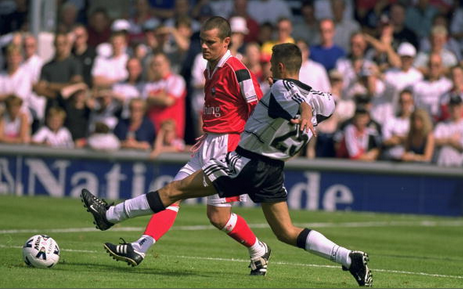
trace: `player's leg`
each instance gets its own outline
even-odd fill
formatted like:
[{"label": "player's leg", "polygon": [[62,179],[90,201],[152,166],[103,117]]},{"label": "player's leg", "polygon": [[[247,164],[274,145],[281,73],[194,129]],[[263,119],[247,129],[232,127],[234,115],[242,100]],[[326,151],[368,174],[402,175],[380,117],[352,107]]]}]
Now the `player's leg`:
[{"label": "player's leg", "polygon": [[[230,202],[226,202],[225,198],[221,198],[217,195],[208,196],[207,215],[212,225],[224,232],[239,243],[247,248],[251,261],[251,275],[265,275],[267,271],[267,263],[270,256],[270,248],[263,242],[261,242],[250,228],[244,218],[239,215],[232,212],[232,206]],[[263,258],[267,261],[261,266],[252,266],[253,261],[259,261]],[[237,201],[240,197],[236,197]]]},{"label": "player's leg", "polygon": [[293,246],[296,246],[317,255],[342,265],[343,269],[350,271],[360,286],[372,286],[372,275],[367,266],[368,256],[366,253],[358,251],[352,251],[336,244],[317,231],[306,228],[301,228],[293,226],[286,201],[275,203],[262,203],[262,208],[268,223],[272,230],[279,240]]}]

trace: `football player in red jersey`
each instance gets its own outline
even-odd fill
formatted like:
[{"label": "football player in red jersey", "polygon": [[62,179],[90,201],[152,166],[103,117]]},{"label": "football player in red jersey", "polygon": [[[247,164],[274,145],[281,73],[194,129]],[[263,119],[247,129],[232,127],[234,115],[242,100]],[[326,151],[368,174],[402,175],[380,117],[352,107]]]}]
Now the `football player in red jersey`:
[{"label": "football player in red jersey", "polygon": [[[205,101],[202,115],[204,135],[200,138],[194,148],[194,153],[190,161],[179,171],[174,180],[181,180],[198,170],[211,159],[224,159],[227,153],[233,151],[238,143],[246,122],[262,95],[260,87],[256,78],[243,63],[232,55],[229,49],[231,32],[230,24],[225,18],[213,16],[204,23],[200,33],[202,53],[208,63],[205,72]],[[222,198],[217,195],[207,197],[207,215],[211,223],[244,246],[248,248],[251,260],[251,275],[265,275],[267,270],[267,264],[270,254],[270,248],[263,242],[259,241],[246,222],[242,217],[232,212],[232,202],[245,200],[245,196]],[[162,212],[153,215],[140,239],[134,242],[117,245],[106,243],[105,248],[115,259],[122,260],[134,266],[138,265],[143,259],[148,249],[164,235],[172,226],[179,210],[179,201]],[[125,212],[112,212],[117,215]]]}]

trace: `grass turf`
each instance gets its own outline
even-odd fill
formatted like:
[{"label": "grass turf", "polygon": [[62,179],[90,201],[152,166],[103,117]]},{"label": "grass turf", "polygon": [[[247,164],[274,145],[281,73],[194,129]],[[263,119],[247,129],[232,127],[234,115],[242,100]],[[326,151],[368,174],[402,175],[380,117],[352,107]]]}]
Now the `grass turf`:
[{"label": "grass turf", "polygon": [[[87,213],[78,199],[67,198],[0,196],[0,288],[105,288],[141,287],[152,288],[345,288],[357,287],[355,280],[337,264],[277,241],[265,222],[260,208],[235,208],[234,211],[244,217],[259,238],[269,244],[273,251],[268,275],[264,277],[249,276],[247,250],[221,232],[209,225],[205,212],[205,206],[182,206],[176,222],[171,231],[152,247],[141,265],[132,269],[122,262],[116,262],[105,253],[102,244],[108,241],[117,243],[120,236],[131,242],[140,236],[149,218],[145,217],[129,220],[102,233],[93,227],[91,215]],[[318,230],[331,240],[350,249],[363,250],[369,253],[375,288],[463,288],[463,273],[461,269],[463,262],[463,218],[347,212],[291,211],[294,224]],[[28,238],[36,234],[48,234],[57,241],[61,249],[60,263],[51,269],[39,269],[27,267],[22,260],[21,247]]]}]

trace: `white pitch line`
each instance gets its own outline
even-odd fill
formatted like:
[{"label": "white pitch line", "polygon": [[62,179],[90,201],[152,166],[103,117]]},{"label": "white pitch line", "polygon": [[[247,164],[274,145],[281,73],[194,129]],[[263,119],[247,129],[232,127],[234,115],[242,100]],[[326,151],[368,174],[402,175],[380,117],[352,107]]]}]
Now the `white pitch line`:
[{"label": "white pitch line", "polygon": [[[446,226],[448,227],[463,226],[463,221],[458,220],[452,221],[434,221],[425,220],[421,221],[388,221],[366,222],[353,222],[337,223],[329,222],[307,223],[295,223],[296,226],[312,228],[331,228],[335,227],[340,228],[345,227],[349,228],[354,227],[383,227],[406,226],[435,227],[439,226],[441,227]],[[90,232],[97,231],[97,229],[93,227],[87,227],[83,228],[73,228],[51,229],[18,229],[0,230],[0,234],[4,234],[41,233],[46,232],[47,234],[52,233],[69,233]],[[174,226],[171,230],[187,231],[210,230],[216,230],[212,225],[196,225],[194,226]],[[128,232],[136,231],[141,232],[145,227],[117,227],[111,229],[111,231]],[[268,224],[258,223],[256,224],[248,224],[252,228],[269,228]]]},{"label": "white pitch line", "polygon": [[[463,279],[463,276],[449,275],[437,274],[421,272],[413,272],[396,270],[382,269],[373,268],[372,271],[375,272],[393,273],[402,274],[423,276],[430,277],[444,278]],[[180,256],[170,255],[170,257],[177,258],[200,260],[222,261],[231,262],[249,262],[249,260],[239,259],[218,258],[210,257]],[[308,264],[299,263],[281,262],[273,262],[272,260],[272,264],[283,265],[297,266],[306,267],[327,268],[334,269],[339,269],[339,265],[330,265]],[[100,253],[100,251],[92,250],[61,249],[61,251],[67,252],[80,253]],[[9,246],[0,244],[0,248],[15,249],[19,249],[23,246]]]}]

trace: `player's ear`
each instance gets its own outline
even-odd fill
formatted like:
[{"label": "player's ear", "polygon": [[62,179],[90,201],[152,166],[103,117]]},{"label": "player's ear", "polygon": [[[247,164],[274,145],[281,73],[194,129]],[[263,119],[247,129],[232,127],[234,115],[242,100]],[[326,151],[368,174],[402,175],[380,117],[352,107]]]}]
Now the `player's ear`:
[{"label": "player's ear", "polygon": [[225,47],[228,48],[230,46],[231,42],[231,37],[228,37],[224,38],[223,42]]}]

